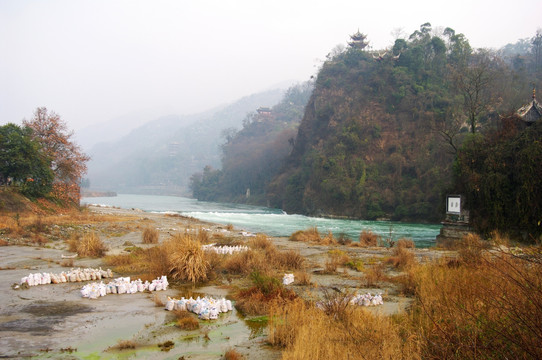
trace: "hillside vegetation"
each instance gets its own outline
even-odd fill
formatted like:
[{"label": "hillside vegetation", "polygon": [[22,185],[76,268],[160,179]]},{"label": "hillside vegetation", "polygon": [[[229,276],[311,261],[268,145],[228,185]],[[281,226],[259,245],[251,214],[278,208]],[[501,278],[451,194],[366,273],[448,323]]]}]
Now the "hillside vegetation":
[{"label": "hillside vegetation", "polygon": [[244,202],[266,205],[266,191],[271,179],[279,173],[284,159],[290,152],[305,106],[312,91],[312,84],[306,83],[290,88],[279,103],[271,108],[261,108],[259,112],[250,113],[243,122],[243,128],[239,131],[232,129],[227,129],[224,133],[226,141],[222,146],[222,169],[215,169],[210,166],[205,167],[203,173],[195,173],[191,179],[191,186],[194,196],[201,200]]},{"label": "hillside vegetation", "polygon": [[[247,187],[254,194],[254,182],[249,184],[250,172],[236,170],[259,169],[252,162],[256,152],[262,152],[258,165],[269,164],[279,171],[271,177],[272,171],[262,171],[257,194],[263,193],[260,203],[283,209],[288,212],[322,216],[343,216],[355,218],[412,221],[439,221],[444,213],[444,194],[462,188],[454,180],[454,162],[468,134],[483,134],[497,126],[502,115],[510,114],[529,101],[533,83],[540,83],[541,60],[539,34],[534,38],[528,51],[514,52],[513,44],[498,52],[471,48],[466,37],[449,28],[438,33],[427,22],[406,39],[397,39],[391,48],[368,52],[366,36],[359,33],[352,35],[348,47],[339,46],[332,51],[320,69],[295,137],[289,139],[290,153],[279,160],[280,153],[267,152],[263,144],[255,150],[249,146],[260,141],[250,133],[254,124],[249,124],[224,146],[222,172],[206,170],[193,187],[195,197],[207,200],[234,199],[245,201]],[[247,144],[244,154],[251,154],[244,165],[241,147],[233,144]],[[228,178],[236,176],[236,186],[223,186]],[[266,145],[274,141],[267,137]]]}]

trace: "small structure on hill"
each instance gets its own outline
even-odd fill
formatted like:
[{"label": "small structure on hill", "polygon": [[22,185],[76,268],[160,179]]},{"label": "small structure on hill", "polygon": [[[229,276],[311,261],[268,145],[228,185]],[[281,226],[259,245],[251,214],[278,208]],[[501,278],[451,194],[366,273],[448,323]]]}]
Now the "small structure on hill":
[{"label": "small structure on hill", "polygon": [[532,102],[524,106],[517,110],[517,114],[529,125],[533,123],[542,119],[542,107],[536,99],[536,89],[533,89]]},{"label": "small structure on hill", "polygon": [[272,110],[268,107],[259,107],[257,110],[258,114],[263,115],[271,115]]}]

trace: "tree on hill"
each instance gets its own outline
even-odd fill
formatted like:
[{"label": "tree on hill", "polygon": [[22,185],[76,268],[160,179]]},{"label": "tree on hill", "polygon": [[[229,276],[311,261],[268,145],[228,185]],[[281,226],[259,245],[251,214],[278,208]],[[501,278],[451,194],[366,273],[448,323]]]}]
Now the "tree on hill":
[{"label": "tree on hill", "polygon": [[478,125],[479,119],[490,103],[490,92],[491,86],[496,74],[492,66],[492,62],[487,52],[480,51],[473,55],[468,64],[456,66],[452,66],[453,80],[464,99],[464,109],[467,116],[471,132],[475,133]]},{"label": "tree on hill", "polygon": [[527,127],[523,121],[516,116],[508,116],[499,120],[499,126],[484,132],[470,135],[459,150],[455,168],[455,191],[465,195],[472,224],[479,232],[487,234],[495,229],[513,236],[521,234],[527,237],[523,240],[534,241],[542,234],[542,168],[540,164],[542,160],[542,122],[539,121]]},{"label": "tree on hill", "polygon": [[49,157],[43,152],[40,144],[31,137],[31,132],[29,128],[23,128],[11,123],[0,127],[0,183],[4,184],[11,183],[20,186],[21,191],[25,196],[32,197],[39,197],[45,195],[50,192],[52,185],[54,175],[50,167],[51,161]]},{"label": "tree on hill", "polygon": [[90,159],[87,155],[83,153],[78,145],[70,140],[74,133],[68,131],[67,126],[57,113],[49,112],[44,106],[36,109],[33,118],[28,121],[24,119],[23,124],[32,130],[31,135],[41,146],[46,155],[51,159],[51,168],[54,174],[54,189],[55,195],[66,200],[79,201],[79,183],[87,168],[85,163]]}]

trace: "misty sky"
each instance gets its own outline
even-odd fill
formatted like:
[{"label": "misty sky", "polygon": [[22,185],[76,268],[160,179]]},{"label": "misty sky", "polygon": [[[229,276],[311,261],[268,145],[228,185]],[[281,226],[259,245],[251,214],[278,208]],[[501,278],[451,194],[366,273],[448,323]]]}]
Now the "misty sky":
[{"label": "misty sky", "polygon": [[103,122],[125,114],[143,111],[158,115],[195,113],[264,90],[284,81],[305,81],[314,75],[327,54],[338,44],[345,44],[351,34],[359,30],[367,35],[372,47],[377,50],[392,45],[399,28],[407,36],[427,21],[435,27],[450,27],[468,38],[472,46],[497,48],[520,39],[532,37],[541,26],[542,0],[371,1],[313,0],[231,1],[93,0],[89,1],[67,0],[0,0],[0,124],[29,119],[37,106],[44,106],[60,114],[72,129],[79,130],[88,125]]}]

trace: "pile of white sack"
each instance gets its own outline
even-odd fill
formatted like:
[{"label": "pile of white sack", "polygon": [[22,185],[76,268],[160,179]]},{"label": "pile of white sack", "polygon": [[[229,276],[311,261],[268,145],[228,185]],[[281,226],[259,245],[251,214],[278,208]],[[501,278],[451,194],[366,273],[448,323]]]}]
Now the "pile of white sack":
[{"label": "pile of white sack", "polygon": [[211,319],[212,320],[217,319],[220,313],[232,311],[233,307],[231,301],[224,298],[216,299],[210,297],[206,297],[194,299],[191,296],[189,299],[181,298],[180,300],[168,297],[165,309],[169,311],[175,310],[184,311],[189,311],[197,314],[200,319],[207,320]]},{"label": "pile of white sack", "polygon": [[328,306],[325,305],[331,305],[332,301],[341,302],[345,305],[347,301],[350,305],[367,306],[372,306],[383,305],[383,300],[381,294],[375,294],[374,296],[369,293],[364,294],[356,294],[352,296],[340,299],[336,299],[326,303],[322,301],[316,303],[316,307],[317,307],[323,310]]},{"label": "pile of white sack", "polygon": [[383,305],[383,301],[382,296],[381,294],[376,294],[373,296],[369,293],[365,293],[367,294],[357,294],[352,297],[350,301],[350,304],[354,305],[365,306],[372,306]]},{"label": "pile of white sack", "polygon": [[149,283],[148,281],[142,282],[139,278],[138,280],[130,281],[130,277],[120,277],[106,284],[102,282],[98,283],[93,283],[85,285],[81,290],[82,297],[93,299],[110,294],[133,294],[146,291],[159,291],[166,290],[169,284],[166,276],[162,276]]},{"label": "pile of white sack", "polygon": [[29,286],[34,286],[48,284],[54,284],[70,282],[78,282],[95,280],[99,280],[103,278],[112,278],[114,273],[109,269],[105,270],[99,269],[86,268],[80,269],[82,268],[72,269],[67,272],[61,272],[60,274],[48,273],[38,273],[30,274],[21,279],[21,284],[25,283]]},{"label": "pile of white sack", "polygon": [[213,251],[218,254],[232,254],[237,252],[241,252],[248,251],[248,247],[240,245],[236,246],[215,246],[215,244],[210,244],[208,245],[202,245],[203,250],[206,251]]},{"label": "pile of white sack", "polygon": [[283,283],[283,285],[289,285],[294,282],[294,274],[285,274],[282,281]]}]

